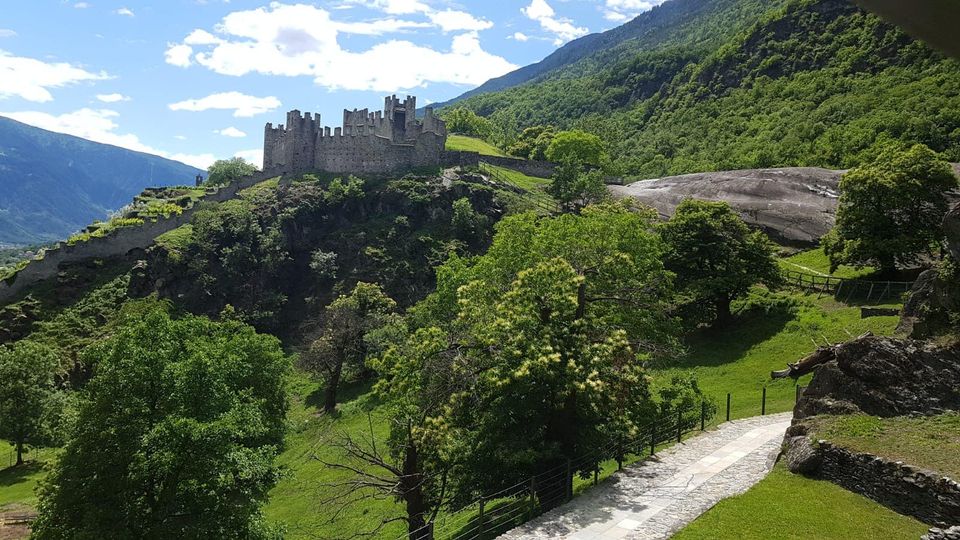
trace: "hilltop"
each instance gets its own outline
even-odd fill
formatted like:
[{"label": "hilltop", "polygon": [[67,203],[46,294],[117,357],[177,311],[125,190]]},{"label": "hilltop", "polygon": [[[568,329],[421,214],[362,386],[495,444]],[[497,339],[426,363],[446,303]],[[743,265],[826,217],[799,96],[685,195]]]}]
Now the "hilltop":
[{"label": "hilltop", "polygon": [[171,160],[34,127],[0,116],[0,240],[0,244],[29,244],[63,239],[95,220],[107,218],[110,213],[125,205],[146,187],[192,184],[199,169]]}]

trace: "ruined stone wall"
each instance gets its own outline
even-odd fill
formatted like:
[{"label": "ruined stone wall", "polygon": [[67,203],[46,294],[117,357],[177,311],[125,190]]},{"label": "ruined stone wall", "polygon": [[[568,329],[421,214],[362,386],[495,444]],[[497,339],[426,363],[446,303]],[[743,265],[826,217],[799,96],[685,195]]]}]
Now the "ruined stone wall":
[{"label": "ruined stone wall", "polygon": [[265,171],[244,178],[233,184],[222,187],[205,195],[197,204],[184,210],[181,214],[146,222],[142,226],[118,229],[103,237],[93,237],[86,241],[71,245],[61,243],[45,251],[42,259],[32,261],[9,280],[0,281],[0,305],[8,303],[24,290],[40,281],[57,276],[60,264],[88,259],[122,257],[136,249],[145,249],[153,244],[156,237],[188,223],[202,202],[222,202],[236,197],[238,192],[282,173],[275,171]]},{"label": "ruined stone wall", "polygon": [[316,159],[312,168],[334,173],[355,174],[384,174],[413,168],[439,165],[443,139],[434,132],[424,133],[413,142],[405,144],[398,144],[385,137],[373,134],[343,135],[336,134],[330,137],[320,137],[317,142]]}]

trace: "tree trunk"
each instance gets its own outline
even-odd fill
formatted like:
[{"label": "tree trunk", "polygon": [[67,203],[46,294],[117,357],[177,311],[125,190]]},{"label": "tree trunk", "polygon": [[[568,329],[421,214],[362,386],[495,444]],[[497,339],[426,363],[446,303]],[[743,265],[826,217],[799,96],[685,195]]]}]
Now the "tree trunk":
[{"label": "tree trunk", "polygon": [[731,311],[731,299],[728,295],[724,295],[717,298],[715,302],[716,318],[713,326],[716,328],[727,328],[733,321],[733,317]]},{"label": "tree trunk", "polygon": [[403,466],[403,478],[401,478],[401,492],[405,501],[408,525],[408,540],[431,540],[433,536],[431,528],[427,524],[426,517],[428,510],[422,487],[422,473],[419,469],[419,457],[416,445],[408,439]]},{"label": "tree trunk", "polygon": [[343,361],[337,363],[334,369],[330,374],[325,391],[325,395],[324,410],[328,413],[332,413],[336,410],[337,402],[337,396],[338,388],[342,374],[343,366]]},{"label": "tree trunk", "polygon": [[23,465],[24,462],[23,457],[23,453],[24,445],[22,440],[18,440],[16,444],[17,456],[16,465],[18,466]]}]

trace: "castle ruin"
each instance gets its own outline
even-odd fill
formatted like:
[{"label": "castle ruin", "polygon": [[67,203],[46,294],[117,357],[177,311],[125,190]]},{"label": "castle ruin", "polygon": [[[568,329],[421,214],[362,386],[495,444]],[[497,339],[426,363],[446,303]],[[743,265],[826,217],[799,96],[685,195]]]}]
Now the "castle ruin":
[{"label": "castle ruin", "polygon": [[395,95],[386,97],[383,111],[371,112],[367,109],[349,111],[344,109],[342,127],[332,129],[321,125],[320,114],[302,113],[296,109],[287,113],[287,123],[274,128],[271,122],[265,126],[263,171],[283,171],[287,173],[296,173],[318,170],[334,173],[373,174],[386,174],[418,167],[439,166],[446,142],[447,134],[445,123],[428,107],[422,120],[416,119],[416,97],[409,96],[401,102]]}]

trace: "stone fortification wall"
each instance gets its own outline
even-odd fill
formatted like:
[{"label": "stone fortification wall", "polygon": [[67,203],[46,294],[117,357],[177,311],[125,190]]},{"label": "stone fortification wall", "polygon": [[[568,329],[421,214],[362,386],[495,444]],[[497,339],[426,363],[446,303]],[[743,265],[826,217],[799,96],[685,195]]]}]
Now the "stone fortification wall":
[{"label": "stone fortification wall", "polygon": [[124,256],[136,249],[145,249],[154,243],[155,238],[167,232],[189,223],[200,202],[222,202],[236,197],[237,193],[262,181],[284,173],[274,170],[255,174],[244,178],[233,184],[222,187],[205,195],[198,203],[179,214],[155,221],[148,221],[141,226],[118,229],[103,237],[93,237],[86,241],[70,245],[61,243],[50,249],[46,250],[42,259],[33,260],[9,280],[0,281],[0,305],[6,304],[27,288],[38,282],[57,276],[60,264],[94,258],[104,258]]},{"label": "stone fortification wall", "polygon": [[264,134],[264,169],[282,168],[293,173],[319,170],[334,173],[374,174],[389,174],[412,168],[439,165],[447,135],[445,123],[428,107],[422,121],[416,118],[416,97],[410,96],[402,101],[393,96],[385,98],[384,111],[344,110],[342,127],[332,128],[322,126],[320,115],[290,110],[285,123],[275,128],[271,123],[266,124]]}]

